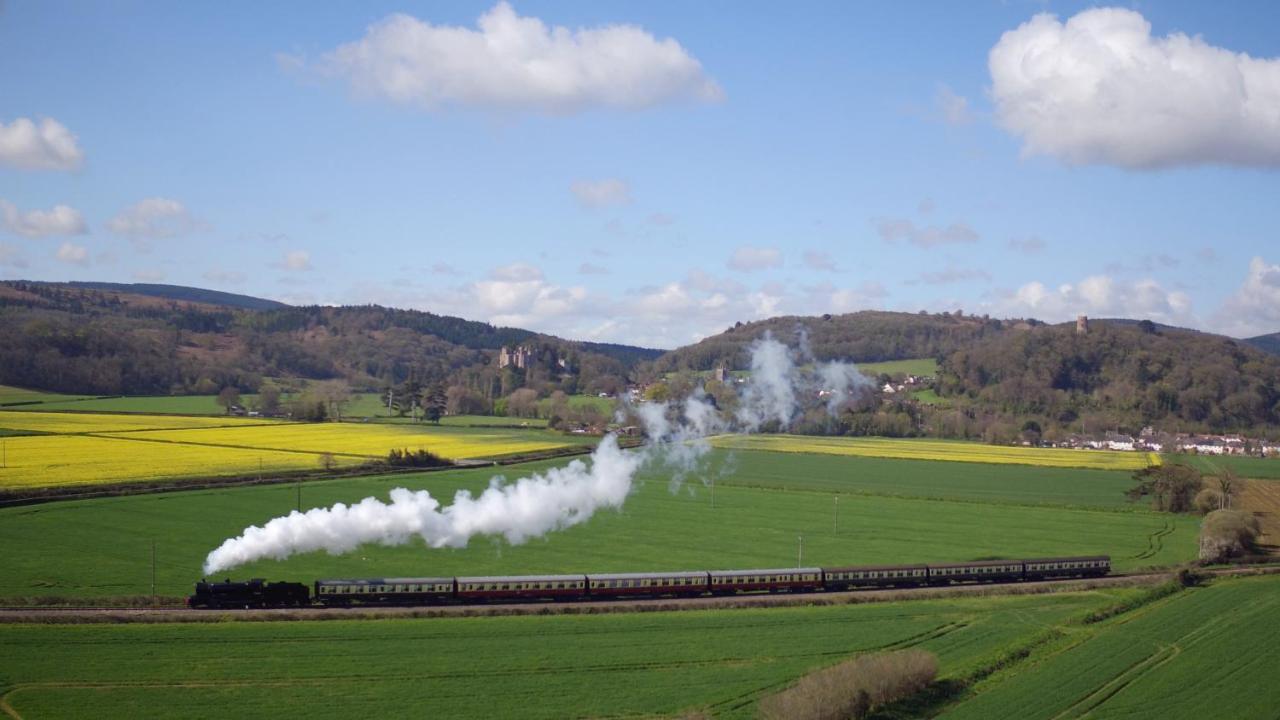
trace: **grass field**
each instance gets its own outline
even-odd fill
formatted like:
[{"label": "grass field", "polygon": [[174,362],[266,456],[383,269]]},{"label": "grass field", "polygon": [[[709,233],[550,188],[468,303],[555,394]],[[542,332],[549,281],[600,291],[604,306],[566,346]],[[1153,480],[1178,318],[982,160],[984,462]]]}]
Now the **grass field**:
[{"label": "grass field", "polygon": [[[775,453],[715,452],[713,459],[721,469],[732,463],[737,471],[719,481],[714,493],[696,481],[671,493],[667,476],[649,472],[620,512],[603,511],[586,523],[516,547],[488,538],[478,538],[466,549],[427,550],[420,542],[390,548],[370,546],[340,557],[317,552],[283,561],[264,561],[235,570],[234,576],[308,580],[326,576],[353,577],[771,567],[795,565],[801,535],[805,564],[891,563],[1108,553],[1120,570],[1179,562],[1195,556],[1198,518],[1153,514],[1118,499],[1129,482],[1126,474],[1062,469],[986,466],[987,472],[965,472],[970,466],[820,455],[792,456]],[[76,501],[0,509],[0,547],[6,548],[5,572],[0,574],[0,597],[48,595],[82,597],[147,594],[151,584],[151,541],[158,543],[158,592],[171,597],[189,593],[206,554],[228,537],[296,508],[297,487],[277,485]],[[308,483],[301,488],[303,509],[385,495],[393,487],[426,489],[447,502],[460,487],[480,492],[494,474],[490,468],[387,477],[350,478]],[[505,468],[509,479],[560,461]],[[1064,505],[1112,505],[1105,509],[1070,508]]]},{"label": "grass field", "polygon": [[937,361],[932,358],[912,359],[871,363],[858,363],[857,368],[865,375],[875,376],[881,374],[895,375],[900,374],[911,374],[930,377],[936,376],[938,371]]},{"label": "grass field", "polygon": [[74,400],[82,399],[87,396],[52,393],[9,386],[0,385],[0,406],[18,403],[31,403],[36,402],[41,403]]},{"label": "grass field", "polygon": [[531,718],[668,716],[697,709],[725,718],[753,718],[756,700],[806,671],[861,652],[918,646],[938,654],[943,678],[960,677],[994,661],[1004,647],[1022,642],[1133,591],[1110,591],[1035,597],[1004,597],[876,605],[614,615],[178,625],[0,626],[0,692],[14,711],[27,718],[82,717],[87,707],[99,718],[223,718],[233,706],[237,717],[348,717]]},{"label": "grass field", "polygon": [[826,454],[992,464],[1014,464],[1051,467],[1075,467],[1108,470],[1136,470],[1161,461],[1154,453],[1067,450],[1061,449],[997,446],[966,442],[920,439],[857,438],[775,435],[726,435],[712,439],[716,447],[782,452]]},{"label": "grass field", "polygon": [[1188,464],[1206,473],[1218,473],[1224,468],[1230,468],[1241,477],[1261,479],[1280,479],[1280,458],[1264,458],[1237,456],[1217,456],[1182,454],[1167,454],[1163,456],[1167,462],[1176,462]]},{"label": "grass field", "polygon": [[1280,654],[1276,653],[1280,630],[1275,620],[1280,611],[1280,576],[1218,582],[1206,588],[1185,591],[1137,611],[1135,617],[1123,616],[1077,636],[1064,647],[1056,647],[1027,663],[1026,669],[990,684],[984,691],[941,717],[957,720],[1021,720],[1031,718],[1231,718],[1235,720],[1274,718],[1280,703]]}]

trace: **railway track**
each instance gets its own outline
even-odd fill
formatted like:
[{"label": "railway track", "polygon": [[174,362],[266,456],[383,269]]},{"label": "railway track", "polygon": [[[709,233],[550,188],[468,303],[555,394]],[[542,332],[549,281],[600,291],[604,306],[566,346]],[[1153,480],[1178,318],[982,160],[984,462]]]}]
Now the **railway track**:
[{"label": "railway track", "polygon": [[[409,606],[317,607],[234,610],[212,610],[181,607],[37,606],[0,606],[0,623],[83,622],[222,622],[229,619],[255,621],[310,619],[314,620],[567,614],[586,614],[853,604],[985,595],[1039,594],[1115,586],[1156,584],[1171,579],[1175,570],[1111,574],[1104,577],[975,584],[785,594],[753,594],[697,597],[608,600],[590,599],[570,601]],[[1280,565],[1263,565],[1247,567],[1200,570],[1207,575],[1220,576],[1280,573]]]}]

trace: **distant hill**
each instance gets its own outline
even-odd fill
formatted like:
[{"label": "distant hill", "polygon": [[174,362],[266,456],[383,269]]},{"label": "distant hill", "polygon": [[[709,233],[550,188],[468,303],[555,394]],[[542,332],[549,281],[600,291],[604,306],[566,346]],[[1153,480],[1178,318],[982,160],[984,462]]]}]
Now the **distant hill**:
[{"label": "distant hill", "polygon": [[1270,353],[1280,355],[1280,332],[1263,335],[1244,340],[1246,343]]},{"label": "distant hill", "polygon": [[108,291],[199,303],[254,310],[268,310],[288,307],[287,304],[277,301],[207,289],[161,284],[133,284],[73,281],[65,284],[71,287]]},{"label": "distant hill", "polygon": [[1136,432],[1146,425],[1185,430],[1260,429],[1273,435],[1280,431],[1280,359],[1245,341],[1138,320],[1090,320],[1088,334],[1077,335],[1074,322],[1050,325],[1033,320],[868,311],[818,317],[783,317],[739,325],[694,344],[671,351],[643,368],[656,376],[667,372],[747,369],[749,344],[767,333],[797,348],[805,335],[814,358],[866,363],[931,357],[939,363],[935,401],[921,404],[900,396],[882,396],[847,419],[843,433],[895,435],[924,434],[1011,442],[1032,435],[1121,430]]},{"label": "distant hill", "polygon": [[[525,330],[430,313],[374,306],[296,307],[258,298],[176,286],[0,281],[0,383],[56,391],[98,394],[205,394],[229,385],[253,392],[265,378],[313,380],[346,379],[354,388],[373,391],[407,382],[460,388],[453,396],[467,394],[474,409],[525,386],[544,392],[618,392],[636,363],[657,358],[663,351],[620,345],[576,342]],[[527,368],[497,368],[498,349],[519,344],[534,349]]]}]

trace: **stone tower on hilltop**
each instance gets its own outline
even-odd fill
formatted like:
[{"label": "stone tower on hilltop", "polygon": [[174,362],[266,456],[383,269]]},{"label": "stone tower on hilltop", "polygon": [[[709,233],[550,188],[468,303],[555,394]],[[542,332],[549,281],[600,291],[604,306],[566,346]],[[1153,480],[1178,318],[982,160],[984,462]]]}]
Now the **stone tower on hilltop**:
[{"label": "stone tower on hilltop", "polygon": [[1088,326],[1088,319],[1086,315],[1078,315],[1076,322],[1076,334],[1080,335],[1084,335],[1088,334],[1089,327]]}]

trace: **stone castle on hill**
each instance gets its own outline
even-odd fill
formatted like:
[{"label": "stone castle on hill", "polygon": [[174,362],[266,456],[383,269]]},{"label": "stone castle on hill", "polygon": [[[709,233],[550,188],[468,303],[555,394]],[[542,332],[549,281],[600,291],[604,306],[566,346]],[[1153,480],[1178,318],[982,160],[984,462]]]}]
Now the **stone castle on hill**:
[{"label": "stone castle on hill", "polygon": [[511,349],[506,346],[501,347],[498,357],[498,368],[514,367],[518,369],[525,369],[532,364],[534,357],[533,349],[522,345]]}]

